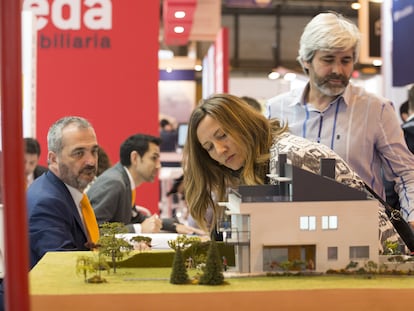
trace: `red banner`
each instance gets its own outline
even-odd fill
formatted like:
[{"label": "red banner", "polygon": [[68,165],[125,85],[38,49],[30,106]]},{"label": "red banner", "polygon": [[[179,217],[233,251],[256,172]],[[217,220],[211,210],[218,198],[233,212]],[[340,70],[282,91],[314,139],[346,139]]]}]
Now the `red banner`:
[{"label": "red banner", "polygon": [[[158,136],[158,69],[159,1],[117,0],[23,0],[23,9],[29,9],[34,12],[37,18],[38,40],[37,107],[37,136],[42,146],[42,162],[46,163],[46,137],[49,126],[59,118],[68,115],[79,115],[88,119],[94,126],[101,146],[107,151],[113,164],[119,160],[119,146],[128,136],[140,132]],[[138,190],[137,203],[157,212],[159,195],[158,183],[142,185]]]}]

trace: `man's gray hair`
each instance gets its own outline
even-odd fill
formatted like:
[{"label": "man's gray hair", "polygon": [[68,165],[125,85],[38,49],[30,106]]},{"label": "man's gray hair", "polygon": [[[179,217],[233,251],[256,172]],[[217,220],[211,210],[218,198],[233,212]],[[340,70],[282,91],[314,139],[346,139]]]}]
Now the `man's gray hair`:
[{"label": "man's gray hair", "polygon": [[360,32],[356,25],[338,13],[332,12],[327,13],[321,13],[314,17],[306,26],[300,40],[299,56],[297,58],[305,72],[308,73],[304,66],[304,62],[311,62],[314,56],[316,51],[344,51],[349,49],[353,49],[354,64],[358,60],[360,49]]},{"label": "man's gray hair", "polygon": [[68,116],[60,119],[55,122],[49,129],[47,136],[48,150],[52,151],[56,153],[60,153],[63,148],[62,137],[62,130],[67,126],[73,123],[77,124],[78,128],[82,128],[84,129],[91,128],[92,126],[89,121],[81,117],[75,116]]}]

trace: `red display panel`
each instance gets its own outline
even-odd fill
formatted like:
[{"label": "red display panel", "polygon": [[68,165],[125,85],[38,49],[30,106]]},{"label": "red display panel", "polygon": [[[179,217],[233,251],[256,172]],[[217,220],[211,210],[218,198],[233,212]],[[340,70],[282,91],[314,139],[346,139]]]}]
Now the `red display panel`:
[{"label": "red display panel", "polygon": [[[100,0],[24,0],[23,7],[31,10],[37,15],[38,41],[37,89],[37,136],[43,149],[41,162],[45,165],[47,148],[46,137],[49,126],[57,119],[69,115],[80,115],[90,120],[96,131],[99,143],[107,152],[113,164],[119,160],[119,147],[123,140],[130,135],[140,132],[158,136],[158,66],[159,0],[146,1],[126,0],[118,1]],[[153,211],[158,211],[159,188],[157,183],[145,184],[138,189],[137,202]]]}]

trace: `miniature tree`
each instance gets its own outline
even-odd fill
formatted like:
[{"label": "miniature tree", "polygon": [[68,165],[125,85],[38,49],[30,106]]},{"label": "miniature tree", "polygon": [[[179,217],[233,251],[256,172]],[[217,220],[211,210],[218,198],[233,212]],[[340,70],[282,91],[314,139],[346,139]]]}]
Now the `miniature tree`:
[{"label": "miniature tree", "polygon": [[170,283],[175,284],[187,284],[189,281],[189,279],[186,268],[185,263],[182,252],[180,247],[177,247],[175,253],[172,272],[170,278]]},{"label": "miniature tree", "polygon": [[388,273],[388,267],[385,263],[381,263],[379,266],[379,272],[380,274],[384,274]]},{"label": "miniature tree", "polygon": [[136,243],[139,250],[141,251],[152,247],[151,242],[152,242],[152,238],[143,236],[135,236],[130,239],[131,242]]},{"label": "miniature tree", "polygon": [[398,266],[406,262],[405,261],[405,260],[403,256],[399,255],[394,255],[396,256],[390,256],[390,258],[388,258],[388,262],[393,263],[394,263],[394,270],[395,272],[398,268]]},{"label": "miniature tree", "polygon": [[283,270],[284,273],[288,273],[291,269],[292,271],[293,264],[294,263],[288,260],[284,261],[279,263],[279,267]]},{"label": "miniature tree", "polygon": [[76,268],[76,272],[79,274],[83,274],[84,278],[84,281],[87,282],[87,277],[88,273],[92,273],[96,271],[95,270],[92,257],[84,256],[79,256],[77,259]]},{"label": "miniature tree", "polygon": [[369,273],[372,274],[377,272],[378,268],[378,264],[371,260],[369,261],[364,264],[364,268],[368,274]]},{"label": "miniature tree", "polygon": [[358,266],[358,262],[351,261],[345,268],[346,272],[347,271],[355,270]]},{"label": "miniature tree", "polygon": [[182,250],[184,250],[190,247],[195,244],[200,243],[201,241],[200,237],[188,237],[185,235],[180,235],[174,240],[167,241],[169,242],[168,243],[169,247],[176,251],[179,247]]},{"label": "miniature tree", "polygon": [[199,266],[201,263],[205,263],[206,262],[207,254],[210,242],[204,242],[200,241],[196,241],[192,244],[185,250],[184,254],[186,259],[191,258],[192,260],[192,266],[195,267]]},{"label": "miniature tree", "polygon": [[200,278],[199,284],[210,285],[220,285],[224,283],[224,279],[222,263],[221,259],[215,239],[212,239],[208,250],[206,264],[205,268],[204,273]]},{"label": "miniature tree", "polygon": [[114,222],[110,223],[106,222],[101,225],[101,237],[98,242],[99,246],[99,253],[111,258],[112,262],[113,268],[114,273],[116,273],[116,261],[122,259],[127,252],[128,254],[130,250],[134,247],[122,238],[117,238],[116,234],[128,232],[124,224],[118,222]]},{"label": "miniature tree", "polygon": [[196,237],[194,236],[188,237],[185,235],[180,235],[174,240],[168,241],[169,247],[176,251],[178,247],[182,250],[184,258],[187,259],[191,258],[192,262],[192,267],[196,266],[202,262],[205,262],[205,256],[207,248],[205,246],[200,237]]},{"label": "miniature tree", "polygon": [[[101,270],[105,270],[109,273],[110,268],[108,264],[103,260],[99,253],[98,257],[98,261],[94,258],[86,256],[79,256],[77,259],[76,270],[78,274],[82,273],[84,276],[84,281],[88,283],[102,283],[107,281],[101,277]],[[95,275],[88,279],[87,277],[88,273],[95,273]]]}]

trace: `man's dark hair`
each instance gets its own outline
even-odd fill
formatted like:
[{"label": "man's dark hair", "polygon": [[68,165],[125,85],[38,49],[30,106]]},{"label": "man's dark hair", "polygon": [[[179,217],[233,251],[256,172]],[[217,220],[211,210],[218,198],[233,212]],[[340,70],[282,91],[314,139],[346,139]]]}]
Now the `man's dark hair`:
[{"label": "man's dark hair", "polygon": [[149,143],[153,143],[159,146],[162,140],[158,137],[153,136],[144,134],[136,134],[129,137],[121,144],[120,151],[120,161],[123,166],[129,167],[131,164],[130,155],[133,151],[137,151],[138,154],[142,157],[149,149]]},{"label": "man's dark hair", "polygon": [[162,119],[160,122],[161,129],[162,128],[166,127],[165,126],[170,124],[170,122],[166,119]]},{"label": "man's dark hair", "polygon": [[402,117],[404,113],[408,115],[408,100],[405,101],[400,105],[399,110],[401,118],[402,118]]},{"label": "man's dark hair", "polygon": [[34,138],[30,138],[24,138],[25,148],[25,153],[31,154],[35,154],[38,156],[40,156],[41,150],[39,142]]}]

